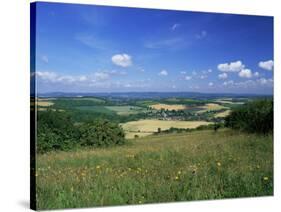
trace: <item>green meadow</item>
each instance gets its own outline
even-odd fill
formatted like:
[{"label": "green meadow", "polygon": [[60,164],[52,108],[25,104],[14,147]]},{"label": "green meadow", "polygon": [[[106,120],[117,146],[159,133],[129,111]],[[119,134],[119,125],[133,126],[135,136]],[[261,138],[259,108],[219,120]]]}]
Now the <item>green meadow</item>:
[{"label": "green meadow", "polygon": [[168,202],[192,200],[200,200],[273,195],[273,135],[260,135],[244,133],[227,129],[221,129],[218,131],[208,130],[162,135],[155,135],[129,140],[125,145],[103,148],[82,148],[70,151],[54,151],[37,155],[36,179],[37,205],[38,209],[78,208],[83,207],[136,204]]}]

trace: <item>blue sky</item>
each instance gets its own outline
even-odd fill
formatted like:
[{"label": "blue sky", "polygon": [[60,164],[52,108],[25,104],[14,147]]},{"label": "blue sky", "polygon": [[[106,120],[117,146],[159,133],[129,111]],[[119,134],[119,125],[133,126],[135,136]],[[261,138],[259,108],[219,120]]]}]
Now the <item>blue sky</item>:
[{"label": "blue sky", "polygon": [[182,91],[220,93],[250,93],[273,94],[273,73],[274,69],[273,48],[273,17],[239,15],[148,9],[143,9],[55,3],[37,3],[36,42],[36,67],[37,87],[39,93],[59,91],[64,92],[117,92],[140,91]]}]

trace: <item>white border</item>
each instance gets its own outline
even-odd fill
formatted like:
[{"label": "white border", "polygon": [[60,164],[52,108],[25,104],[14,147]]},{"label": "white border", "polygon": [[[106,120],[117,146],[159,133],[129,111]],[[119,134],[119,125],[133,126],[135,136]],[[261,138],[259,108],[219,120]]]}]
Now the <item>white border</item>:
[{"label": "white border", "polygon": [[[0,21],[1,31],[0,36],[1,61],[0,78],[1,104],[0,121],[1,125],[0,142],[0,211],[19,211],[28,210],[29,194],[29,1],[25,0],[2,0],[0,8]],[[106,208],[84,209],[82,211],[124,211],[153,211],[157,210],[164,211],[169,211],[173,210],[182,211],[192,210],[201,211],[236,211],[240,209],[251,211],[276,211],[281,200],[280,195],[280,162],[281,152],[280,135],[281,131],[276,128],[280,126],[280,91],[281,89],[279,83],[280,75],[280,62],[276,59],[280,58],[280,39],[275,39],[275,69],[274,78],[275,117],[275,174],[274,197],[225,200],[207,201],[202,201],[136,206],[110,207]],[[63,0],[51,0],[48,2],[58,2],[79,3],[150,8],[173,9],[195,11],[217,12],[241,14],[267,15],[275,17],[275,38],[281,38],[280,29],[281,16],[278,0],[163,0]]]}]

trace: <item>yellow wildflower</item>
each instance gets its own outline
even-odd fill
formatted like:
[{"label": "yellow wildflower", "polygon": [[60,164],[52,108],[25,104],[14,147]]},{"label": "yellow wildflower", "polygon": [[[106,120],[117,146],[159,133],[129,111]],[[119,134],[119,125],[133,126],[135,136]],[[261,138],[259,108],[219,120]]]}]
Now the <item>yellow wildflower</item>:
[{"label": "yellow wildflower", "polygon": [[262,178],[266,181],[270,178],[267,177]]},{"label": "yellow wildflower", "polygon": [[100,165],[98,165],[97,164],[96,169],[100,169]]},{"label": "yellow wildflower", "polygon": [[221,164],[220,162],[219,162],[217,162],[217,166],[219,166],[220,168]]}]

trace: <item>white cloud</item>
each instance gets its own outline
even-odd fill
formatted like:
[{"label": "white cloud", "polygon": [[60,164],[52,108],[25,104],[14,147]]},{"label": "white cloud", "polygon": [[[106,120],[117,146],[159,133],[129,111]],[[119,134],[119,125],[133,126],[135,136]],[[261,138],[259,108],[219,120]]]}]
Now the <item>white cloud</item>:
[{"label": "white cloud", "polygon": [[165,70],[163,70],[159,72],[158,75],[163,76],[167,76],[168,74],[169,73]]},{"label": "white cloud", "polygon": [[235,61],[237,62],[233,62],[220,64],[217,66],[218,70],[222,71],[223,72],[238,72],[245,68],[245,65],[240,61]]},{"label": "white cloud", "polygon": [[247,81],[238,82],[234,84],[236,86],[234,87],[243,88],[251,88],[252,86],[252,88],[256,86],[256,82],[252,80],[245,80]]},{"label": "white cloud", "polygon": [[209,82],[208,84],[211,88],[214,84],[213,82]]},{"label": "white cloud", "polygon": [[193,76],[197,75],[197,72],[196,71],[192,71],[192,75],[195,75]]},{"label": "white cloud", "polygon": [[85,76],[81,76],[77,79],[82,82],[87,80],[87,77]]},{"label": "white cloud", "polygon": [[255,72],[253,75],[256,77],[259,77],[259,72]]},{"label": "white cloud", "polygon": [[117,54],[113,56],[112,55],[112,59],[111,57],[113,63],[118,66],[124,67],[128,67],[132,65],[132,59],[130,55],[126,54]]},{"label": "white cloud", "polygon": [[210,73],[212,73],[212,69],[210,69],[206,70]]},{"label": "white cloud", "polygon": [[203,30],[199,33],[201,34],[197,34],[196,37],[198,39],[202,39],[206,37],[207,35],[207,31]]},{"label": "white cloud", "polygon": [[185,71],[181,71],[180,74],[184,75],[188,72]]},{"label": "white cloud", "polygon": [[170,29],[172,30],[170,31],[174,31],[181,25],[177,23],[176,23],[175,24],[174,23]]},{"label": "white cloud", "polygon": [[55,72],[41,71],[37,71],[36,73],[35,71],[35,76],[36,76],[40,79],[53,82],[56,81],[56,80],[58,76]]},{"label": "white cloud", "polygon": [[232,80],[228,80],[230,81],[226,81],[222,84],[225,86],[230,86],[234,85],[234,81]]},{"label": "white cloud", "polygon": [[207,75],[202,75],[198,78],[202,79],[206,79],[207,77]]},{"label": "white cloud", "polygon": [[262,85],[267,85],[272,86],[273,84],[273,79],[271,78],[267,79],[263,78],[261,78],[257,80],[258,83]]},{"label": "white cloud", "polygon": [[218,78],[223,80],[227,78],[228,77],[227,73],[222,73],[218,75]]},{"label": "white cloud", "polygon": [[57,83],[70,83],[83,82],[88,80],[88,77],[83,75],[81,76],[64,75],[60,75],[54,72],[42,71],[38,71],[33,75],[37,77],[37,79],[42,80],[46,82]]},{"label": "white cloud", "polygon": [[252,71],[249,69],[244,69],[240,71],[238,75],[240,76],[238,77],[245,78],[251,78],[252,76]]},{"label": "white cloud", "polygon": [[109,79],[109,74],[105,72],[95,72],[94,75],[94,80],[103,81]]},{"label": "white cloud", "polygon": [[265,70],[272,71],[274,66],[274,61],[273,60],[270,60],[266,61],[260,61],[258,65],[259,65],[259,67]]},{"label": "white cloud", "polygon": [[190,76],[185,76],[185,80],[191,80],[193,78]]}]

